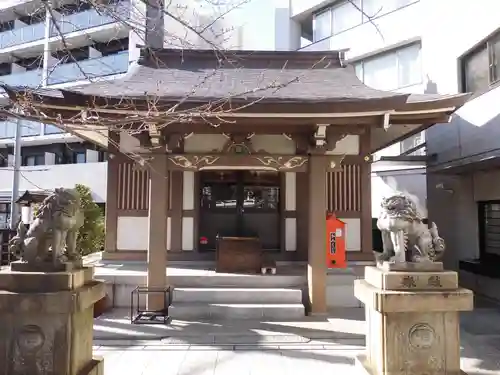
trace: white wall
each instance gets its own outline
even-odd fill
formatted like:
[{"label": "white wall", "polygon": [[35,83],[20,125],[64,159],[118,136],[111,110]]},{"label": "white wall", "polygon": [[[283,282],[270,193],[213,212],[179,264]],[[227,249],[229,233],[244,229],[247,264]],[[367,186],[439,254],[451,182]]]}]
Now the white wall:
[{"label": "white wall", "polygon": [[423,218],[427,218],[427,198],[426,175],[425,165],[419,168],[402,168],[395,163],[392,165],[378,166],[383,162],[378,162],[373,164],[371,177],[372,199],[372,217],[377,218],[380,213],[380,204],[383,198],[398,193],[403,193],[412,198],[416,204],[418,212]]},{"label": "white wall", "polygon": [[361,251],[361,220],[358,218],[345,218],[339,217],[339,219],[345,223],[345,243],[346,251],[353,252]]},{"label": "white wall", "polygon": [[[183,211],[191,211],[195,209],[195,172],[189,171],[183,171],[183,184],[182,207]],[[194,246],[195,224],[193,216],[183,216],[181,224],[182,228],[181,245],[183,251],[190,251],[194,250]]]},{"label": "white wall", "polygon": [[[285,172],[285,211],[290,212],[295,212],[297,204],[297,192],[296,188],[297,174],[294,172]],[[297,251],[297,219],[294,217],[290,217],[285,219],[285,251]]]},{"label": "white wall", "polygon": [[[214,45],[221,48],[232,49],[236,49],[241,48],[241,31],[238,25],[235,21],[235,15],[238,14],[237,2],[229,1],[209,2],[211,1],[181,0],[174,0],[166,2],[166,11],[171,13],[176,19],[166,16],[164,18],[166,32],[164,46],[167,48],[196,48],[213,49]],[[181,20],[191,27],[197,30],[203,30],[202,37],[185,26],[175,19]]]},{"label": "white wall", "polygon": [[[25,190],[38,191],[46,189],[51,190],[62,187],[67,188],[72,188],[77,184],[81,184],[87,186],[91,189],[93,198],[97,203],[103,203],[106,201],[107,183],[107,162],[101,162],[97,163],[72,164],[58,165],[50,165],[27,167],[22,167],[20,177],[20,186],[19,190],[22,194]],[[12,188],[13,172],[12,168],[0,168],[0,191],[10,192]]]},{"label": "white wall", "polygon": [[425,5],[424,13],[425,17],[421,18],[425,52],[424,59],[424,69],[430,80],[436,83],[439,93],[455,93],[458,89],[458,69],[457,58],[477,43],[499,27],[498,16],[500,9],[500,1],[478,0],[473,1],[463,0],[421,0]]}]

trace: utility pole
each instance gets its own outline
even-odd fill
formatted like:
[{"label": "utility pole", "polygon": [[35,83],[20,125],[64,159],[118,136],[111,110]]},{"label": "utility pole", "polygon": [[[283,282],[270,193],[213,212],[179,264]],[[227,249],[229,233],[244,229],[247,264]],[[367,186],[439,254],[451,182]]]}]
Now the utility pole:
[{"label": "utility pole", "polygon": [[[19,215],[19,208],[16,202],[19,195],[19,185],[21,161],[22,158],[21,153],[21,134],[22,128],[21,123],[21,119],[17,118],[16,123],[16,127],[14,147],[14,158],[13,175],[10,214],[10,229],[15,231]],[[46,9],[44,48],[44,54],[42,74],[42,86],[45,87],[48,83],[48,62],[50,55],[49,41],[51,29],[51,14],[49,8],[51,4],[50,0],[49,0]]]},{"label": "utility pole", "polygon": [[45,31],[44,40],[44,53],[43,57],[42,78],[42,86],[45,87],[48,85],[49,75],[49,71],[50,67],[49,67],[51,55],[50,52],[49,40],[51,36],[52,24],[52,19],[50,10],[53,3],[49,0],[45,0],[45,26],[44,33]]},{"label": "utility pole", "polygon": [[18,198],[19,194],[19,182],[21,162],[21,120],[19,117],[16,121],[16,129],[15,133],[14,154],[13,177],[12,186],[11,203],[10,212],[10,230],[17,230],[16,226],[19,213],[18,206],[16,202]]}]

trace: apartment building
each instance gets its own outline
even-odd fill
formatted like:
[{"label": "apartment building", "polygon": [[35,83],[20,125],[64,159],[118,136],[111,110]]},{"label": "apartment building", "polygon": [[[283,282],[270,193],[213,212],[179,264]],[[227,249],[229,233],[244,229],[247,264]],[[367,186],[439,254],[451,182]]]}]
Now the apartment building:
[{"label": "apartment building", "polygon": [[[23,85],[35,88],[45,86],[51,87],[78,84],[102,77],[112,79],[126,73],[131,59],[130,48],[129,27],[112,15],[100,13],[84,2],[74,1],[62,1],[54,4],[53,10],[48,12],[41,1],[6,2],[0,13],[0,82],[14,86]],[[54,126],[24,120],[20,122],[21,140],[21,157],[20,192],[50,190],[59,186],[69,187],[81,182],[90,187],[97,203],[104,203],[106,198],[106,154],[104,150]],[[14,139],[18,123],[12,119],[3,119],[0,125],[0,198],[2,210],[0,214],[0,228],[8,226],[13,173]],[[119,17],[126,20],[130,10],[131,3],[127,1],[114,1],[110,6]]]},{"label": "apartment building", "polygon": [[[272,35],[267,48],[315,50],[346,49],[347,60],[353,64],[360,79],[373,88],[409,93],[452,94],[460,92],[474,92],[473,98],[455,114],[449,124],[434,126],[421,133],[412,132],[410,123],[408,131],[397,143],[376,153],[372,169],[372,215],[376,219],[380,197],[400,190],[416,198],[421,215],[437,223],[441,235],[446,239],[448,248],[444,261],[447,267],[460,270],[462,284],[479,293],[500,300],[500,173],[500,119],[498,107],[500,70],[499,65],[500,25],[496,16],[500,8],[500,3],[487,0],[363,0],[335,1],[284,0],[278,1],[272,15],[260,14],[260,18],[269,20],[267,29],[261,21],[258,27],[245,27],[245,42],[258,44],[258,33]],[[247,31],[253,36],[249,41]]]},{"label": "apartment building", "polygon": [[448,266],[459,269],[461,282],[469,288],[500,302],[500,112],[498,104],[500,98],[499,77],[500,25],[496,16],[500,10],[500,3],[481,0],[476,2],[458,1],[459,6],[447,7],[442,3],[435,9],[441,14],[447,14],[438,24],[436,14],[429,15],[426,40],[430,40],[433,49],[428,52],[435,55],[429,63],[428,74],[435,81],[438,92],[474,92],[472,99],[459,110],[449,126],[431,128],[427,133],[428,170],[427,185],[429,216],[435,220],[448,244],[446,259]]},{"label": "apartment building", "polygon": [[[50,11],[38,0],[32,1],[0,1],[0,82],[14,86],[47,87],[51,88],[85,84],[97,80],[112,80],[125,75],[131,63],[138,58],[139,46],[144,44],[145,21],[146,11],[144,3],[139,0],[108,0],[99,2],[100,8],[91,7],[88,2],[79,0],[54,0]],[[56,126],[23,120],[20,125],[22,139],[21,156],[20,192],[52,190],[56,187],[71,187],[78,183],[88,186],[91,190],[95,201],[101,204],[106,202],[107,157],[105,136],[101,147],[74,133],[70,134]],[[177,48],[210,47],[209,42],[217,43],[229,48],[238,48],[239,37],[236,29],[227,34],[224,16],[212,23],[214,11],[224,12],[215,6],[209,7],[195,2],[172,1],[168,4],[170,12],[197,28],[211,24],[204,32],[204,37],[186,31],[184,27],[171,19],[165,20],[168,36],[165,40],[165,46]],[[0,229],[8,228],[13,175],[14,141],[17,125],[14,119],[0,119]]]}]

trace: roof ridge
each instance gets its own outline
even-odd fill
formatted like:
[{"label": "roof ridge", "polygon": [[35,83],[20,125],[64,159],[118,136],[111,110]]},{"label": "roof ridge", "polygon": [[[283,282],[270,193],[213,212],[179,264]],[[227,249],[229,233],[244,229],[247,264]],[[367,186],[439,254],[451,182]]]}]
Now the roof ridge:
[{"label": "roof ridge", "polygon": [[344,55],[345,51],[282,51],[260,50],[238,50],[218,51],[207,49],[177,49],[165,48],[161,49],[145,48],[141,48],[140,55],[137,64],[157,69],[167,69],[174,66],[179,67],[183,64],[195,64],[199,67],[206,64],[206,68],[213,68],[214,66],[222,68],[235,68],[234,64],[238,64],[238,67],[250,67],[245,65],[260,65],[263,69],[265,64],[282,64],[284,69],[295,66],[300,69],[304,69],[308,66],[311,68],[341,68],[345,66],[344,61]]}]

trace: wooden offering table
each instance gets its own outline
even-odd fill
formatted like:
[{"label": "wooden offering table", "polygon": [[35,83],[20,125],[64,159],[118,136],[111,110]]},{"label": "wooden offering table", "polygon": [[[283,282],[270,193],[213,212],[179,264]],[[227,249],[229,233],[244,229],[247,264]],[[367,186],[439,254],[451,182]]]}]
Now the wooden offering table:
[{"label": "wooden offering table", "polygon": [[261,271],[262,261],[262,248],[259,239],[256,237],[218,237],[217,242],[217,251],[216,272],[227,273],[258,273]]}]

